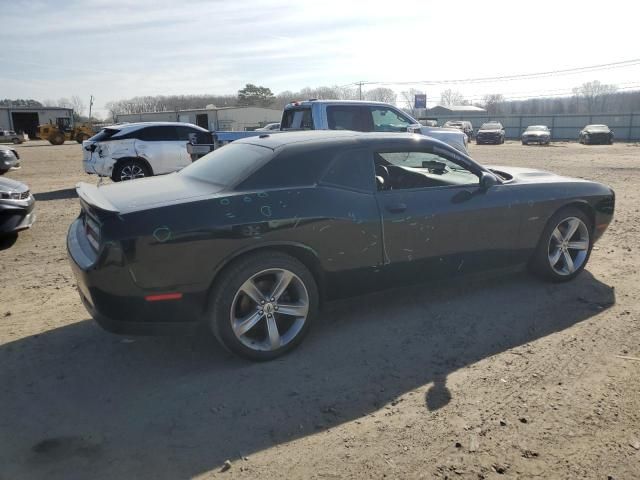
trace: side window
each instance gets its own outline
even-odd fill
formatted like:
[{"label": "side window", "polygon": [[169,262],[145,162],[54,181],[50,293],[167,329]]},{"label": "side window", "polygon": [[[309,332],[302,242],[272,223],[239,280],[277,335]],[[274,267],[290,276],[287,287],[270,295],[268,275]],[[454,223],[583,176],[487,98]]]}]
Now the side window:
[{"label": "side window", "polygon": [[190,142],[196,144],[209,144],[213,143],[210,132],[204,132],[200,130],[190,127],[184,126],[176,126],[178,140],[186,142]]},{"label": "side window", "polygon": [[374,154],[375,173],[378,190],[391,190],[469,185],[479,185],[479,176],[469,170],[460,162],[456,161],[448,155],[433,151],[379,151]]},{"label": "side window", "polygon": [[373,172],[370,153],[365,150],[353,150],[340,153],[330,166],[323,178],[321,183],[332,185],[358,190],[362,190],[370,192],[373,188]]},{"label": "side window", "polygon": [[287,110],[283,113],[282,124],[282,129],[298,129],[313,130],[314,126],[311,109],[309,108],[295,108]]},{"label": "side window", "polygon": [[336,154],[325,149],[312,151],[293,147],[288,147],[266,164],[251,175],[236,188],[240,190],[250,190],[315,185],[318,181],[335,155]]},{"label": "side window", "polygon": [[373,124],[373,131],[382,132],[406,132],[408,127],[413,124],[408,118],[392,109],[384,107],[371,107],[371,113]]},{"label": "side window", "polygon": [[343,105],[341,106],[327,106],[327,114],[328,126],[330,130],[347,130],[367,132],[372,130],[372,126],[369,121],[367,107]]},{"label": "side window", "polygon": [[174,141],[178,140],[178,135],[175,126],[164,125],[160,126],[147,127],[143,129],[136,132],[134,136],[140,140],[149,141]]}]

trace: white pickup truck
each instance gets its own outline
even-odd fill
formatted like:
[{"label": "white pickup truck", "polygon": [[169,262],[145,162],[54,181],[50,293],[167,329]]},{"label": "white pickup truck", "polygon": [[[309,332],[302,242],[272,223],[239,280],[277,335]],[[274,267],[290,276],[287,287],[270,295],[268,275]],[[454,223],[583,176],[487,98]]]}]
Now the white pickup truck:
[{"label": "white pickup truck", "polygon": [[467,137],[461,130],[426,126],[422,125],[408,114],[389,104],[380,102],[344,100],[316,100],[312,100],[292,102],[285,106],[281,121],[281,131],[294,130],[351,130],[365,132],[409,132],[422,134],[444,142],[467,154]]}]

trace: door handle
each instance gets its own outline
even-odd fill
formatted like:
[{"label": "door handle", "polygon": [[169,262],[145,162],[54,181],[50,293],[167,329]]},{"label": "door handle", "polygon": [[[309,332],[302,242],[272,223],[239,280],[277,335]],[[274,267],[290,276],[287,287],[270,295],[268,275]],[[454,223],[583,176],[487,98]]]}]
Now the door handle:
[{"label": "door handle", "polygon": [[394,213],[400,213],[404,212],[407,208],[407,205],[403,203],[395,203],[397,204],[392,204],[386,205],[386,208],[389,212]]}]

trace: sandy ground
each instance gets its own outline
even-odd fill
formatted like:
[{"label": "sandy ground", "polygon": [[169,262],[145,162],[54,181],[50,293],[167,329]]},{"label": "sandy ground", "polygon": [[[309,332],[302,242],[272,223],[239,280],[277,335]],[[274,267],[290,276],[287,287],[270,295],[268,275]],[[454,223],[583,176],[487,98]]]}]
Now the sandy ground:
[{"label": "sandy ground", "polygon": [[[296,352],[268,364],[253,364],[228,355],[208,336],[177,338],[125,338],[108,334],[95,325],[81,305],[66,258],[65,241],[67,227],[80,210],[72,187],[79,180],[96,181],[82,173],[80,147],[73,142],[57,147],[35,141],[18,147],[24,168],[7,176],[29,183],[36,195],[38,219],[34,227],[0,250],[0,479],[235,478],[555,478],[640,479],[640,226],[640,149],[639,145],[585,146],[563,142],[542,148],[511,143],[499,146],[471,146],[472,155],[483,163],[537,167],[609,183],[617,192],[616,219],[594,251],[587,271],[570,284],[549,285],[521,273],[381,293],[329,305],[316,328]],[[232,466],[222,472],[226,459]]]}]

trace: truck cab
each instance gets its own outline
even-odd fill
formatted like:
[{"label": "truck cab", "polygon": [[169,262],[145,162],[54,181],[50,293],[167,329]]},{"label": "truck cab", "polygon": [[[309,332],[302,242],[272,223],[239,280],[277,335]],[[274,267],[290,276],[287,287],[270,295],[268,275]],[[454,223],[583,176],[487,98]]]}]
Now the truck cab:
[{"label": "truck cab", "polygon": [[408,132],[417,133],[437,139],[449,144],[462,152],[467,153],[467,136],[462,132],[430,126],[424,126],[405,112],[390,104],[379,102],[343,100],[321,100],[312,99],[304,101],[298,101],[287,104],[284,109],[281,122],[280,131],[303,130],[348,130],[364,132]]}]

